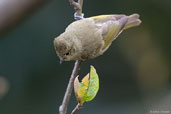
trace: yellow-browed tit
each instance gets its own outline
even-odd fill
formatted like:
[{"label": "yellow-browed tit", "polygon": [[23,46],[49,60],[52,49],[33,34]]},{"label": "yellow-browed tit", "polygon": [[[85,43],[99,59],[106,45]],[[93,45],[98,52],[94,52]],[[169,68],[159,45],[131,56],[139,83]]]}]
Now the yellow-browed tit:
[{"label": "yellow-browed tit", "polygon": [[138,26],[141,22],[141,21],[138,14],[133,14],[129,16],[123,15],[103,15],[86,18],[74,22],[69,25],[66,29],[64,33],[63,33],[54,40],[54,44],[56,51],[57,55],[59,56],[60,60],[68,61],[75,60],[84,60],[91,59],[103,54],[109,47],[111,44],[113,40],[115,40],[118,35],[124,30],[133,27]]}]

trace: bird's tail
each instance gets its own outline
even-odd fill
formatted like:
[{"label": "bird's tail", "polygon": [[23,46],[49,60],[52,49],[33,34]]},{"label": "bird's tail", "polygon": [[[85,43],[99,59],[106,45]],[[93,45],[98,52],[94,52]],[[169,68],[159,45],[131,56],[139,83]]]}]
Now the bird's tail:
[{"label": "bird's tail", "polygon": [[124,26],[124,30],[129,28],[137,26],[141,24],[141,20],[138,18],[140,17],[139,14],[133,14],[129,16],[128,15],[128,20],[125,27]]}]

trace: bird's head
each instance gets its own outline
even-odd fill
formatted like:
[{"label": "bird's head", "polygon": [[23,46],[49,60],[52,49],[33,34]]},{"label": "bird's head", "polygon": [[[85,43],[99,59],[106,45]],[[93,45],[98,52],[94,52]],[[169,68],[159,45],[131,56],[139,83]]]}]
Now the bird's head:
[{"label": "bird's head", "polygon": [[64,62],[62,61],[67,61],[76,60],[76,55],[77,55],[75,46],[75,42],[71,41],[70,38],[66,38],[66,36],[62,34],[63,35],[58,36],[60,37],[55,38],[54,43],[55,48],[56,52],[60,59],[60,63]]}]

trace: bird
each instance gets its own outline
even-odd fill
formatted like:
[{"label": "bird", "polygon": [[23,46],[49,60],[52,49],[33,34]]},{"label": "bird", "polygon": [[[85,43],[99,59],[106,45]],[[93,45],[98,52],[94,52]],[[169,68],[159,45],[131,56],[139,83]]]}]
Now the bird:
[{"label": "bird", "polygon": [[113,14],[109,15],[102,15],[85,18],[75,21],[68,25],[64,32],[54,39],[54,45],[56,52],[59,57],[61,64],[64,60],[65,61],[79,60],[84,61],[88,59],[93,59],[101,55],[106,51],[121,32],[129,28],[131,28],[137,26],[141,24],[141,20],[139,18],[139,14],[134,14],[127,16],[123,14]]}]

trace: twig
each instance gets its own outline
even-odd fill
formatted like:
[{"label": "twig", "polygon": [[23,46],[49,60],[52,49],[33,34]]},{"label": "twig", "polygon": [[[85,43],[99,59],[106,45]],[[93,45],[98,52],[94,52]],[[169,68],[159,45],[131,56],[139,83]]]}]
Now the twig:
[{"label": "twig", "polygon": [[[78,2],[75,2],[74,0],[69,0],[71,6],[72,5],[74,8],[75,9],[75,12],[77,16],[82,16],[82,6],[83,6],[83,0],[78,0]],[[76,20],[79,20],[78,18],[75,18]],[[81,19],[81,18],[80,19]]]},{"label": "twig", "polygon": [[[73,88],[74,84],[74,80],[77,75],[80,68],[80,66],[82,62],[81,60],[77,60],[75,63],[70,79],[65,93],[62,104],[61,105],[59,108],[59,110],[60,114],[66,114],[67,110],[67,108],[70,98]],[[70,3],[73,7],[74,5],[75,13],[74,15],[76,20],[82,19],[83,17],[82,10],[83,0],[78,0],[78,3],[73,0],[69,0]],[[78,104],[75,109],[75,112],[73,109],[74,113],[73,114],[82,106]]]},{"label": "twig", "polygon": [[71,114],[75,114],[82,106],[82,104],[78,103],[76,107],[74,109]]},{"label": "twig", "polygon": [[71,76],[66,90],[63,100],[62,104],[59,108],[59,110],[60,114],[66,114],[67,110],[67,107],[69,102],[73,87],[74,83],[74,80],[77,75],[80,68],[80,66],[82,62],[83,61],[77,60],[75,63]]}]

